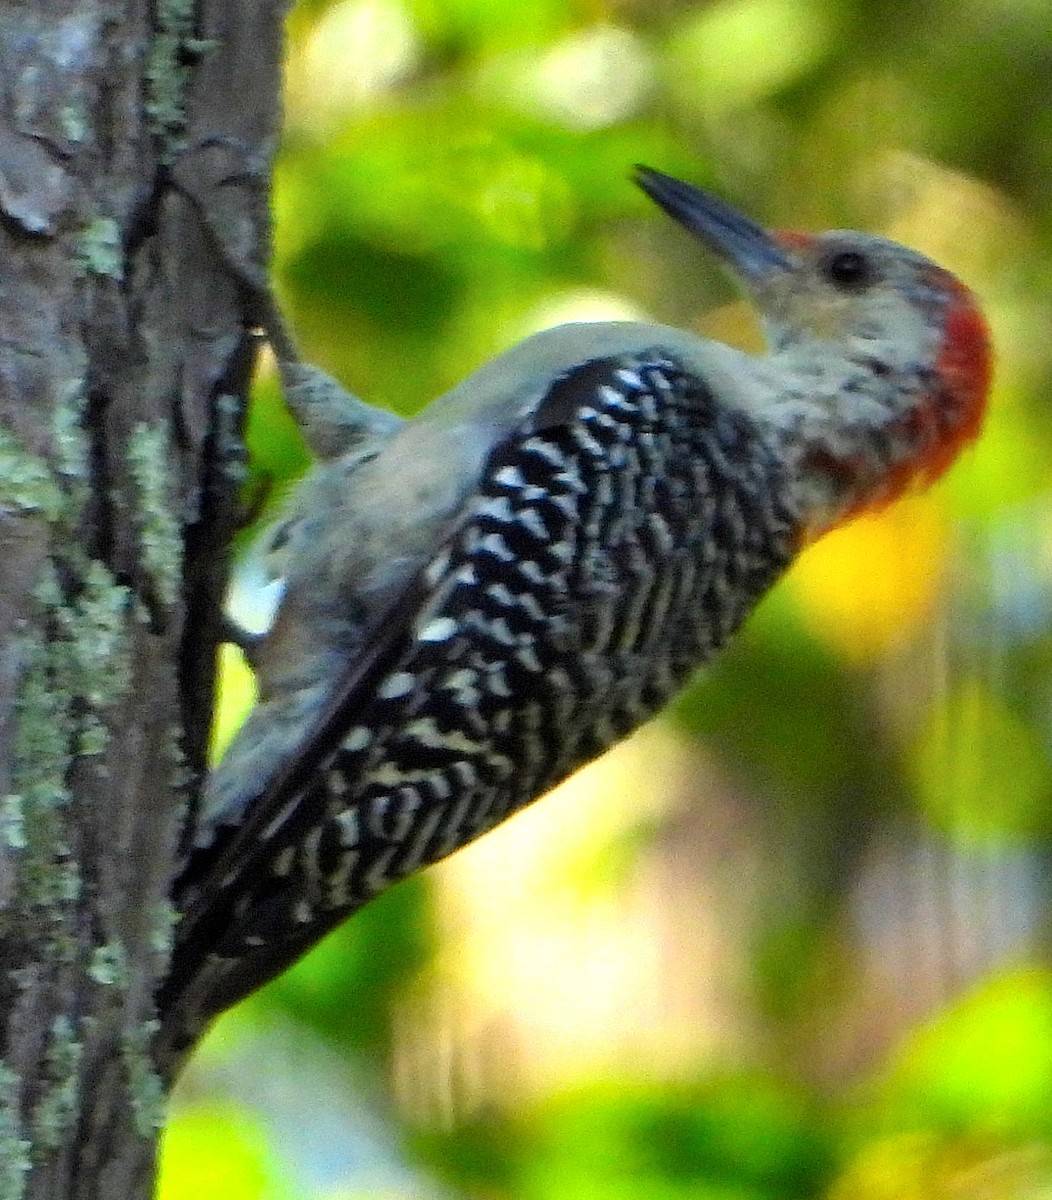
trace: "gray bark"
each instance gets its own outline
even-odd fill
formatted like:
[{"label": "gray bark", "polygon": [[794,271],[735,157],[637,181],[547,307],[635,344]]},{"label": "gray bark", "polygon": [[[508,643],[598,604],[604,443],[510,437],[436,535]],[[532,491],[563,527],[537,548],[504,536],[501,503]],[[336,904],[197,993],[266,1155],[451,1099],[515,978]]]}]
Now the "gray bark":
[{"label": "gray bark", "polygon": [[151,1194],[156,1135],[164,1114],[164,1089],[149,1060],[154,990],[166,967],[172,920],[168,892],[189,797],[205,760],[227,543],[236,519],[240,412],[253,352],[248,332],[251,287],[266,266],[270,165],[277,132],[283,0],[0,0],[0,1200],[141,1200]]}]

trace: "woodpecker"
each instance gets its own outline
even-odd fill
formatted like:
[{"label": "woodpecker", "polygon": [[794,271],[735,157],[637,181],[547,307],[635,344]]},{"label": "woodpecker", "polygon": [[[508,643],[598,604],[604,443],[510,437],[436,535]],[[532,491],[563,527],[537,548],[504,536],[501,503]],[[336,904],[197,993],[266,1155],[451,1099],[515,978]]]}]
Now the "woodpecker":
[{"label": "woodpecker", "polygon": [[481,836],[647,720],[724,644],[803,547],[837,525],[935,480],[980,430],[992,366],[987,328],[975,298],[956,278],[926,258],[886,239],[854,232],[773,233],[695,186],[641,166],[636,181],[653,200],[731,267],[760,312],[769,349],[758,356],[660,324],[573,324],[539,333],[492,361],[408,423],[355,401],[310,400],[310,370],[285,365],[321,460],[293,497],[268,546],[282,557],[280,606],[256,658],[259,703],[209,782],[175,897],[179,912],[171,974],[159,997],[159,1064],[172,1072],[211,1018],[283,970],[343,919],[395,882]]}]

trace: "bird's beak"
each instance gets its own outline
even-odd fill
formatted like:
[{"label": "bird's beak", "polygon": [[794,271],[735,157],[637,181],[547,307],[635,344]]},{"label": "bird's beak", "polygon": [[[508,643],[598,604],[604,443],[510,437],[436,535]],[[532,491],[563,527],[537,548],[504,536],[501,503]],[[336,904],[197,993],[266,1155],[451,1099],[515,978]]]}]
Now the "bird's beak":
[{"label": "bird's beak", "polygon": [[640,164],[636,169],[635,182],[656,203],[724,260],[746,284],[759,285],[776,273],[792,269],[785,248],[767,230],[712,194]]}]

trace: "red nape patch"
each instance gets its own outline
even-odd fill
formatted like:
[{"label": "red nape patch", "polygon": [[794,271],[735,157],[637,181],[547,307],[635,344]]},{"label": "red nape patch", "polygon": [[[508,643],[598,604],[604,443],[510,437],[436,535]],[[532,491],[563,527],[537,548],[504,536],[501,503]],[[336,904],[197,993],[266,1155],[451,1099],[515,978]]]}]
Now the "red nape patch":
[{"label": "red nape patch", "polygon": [[778,230],[774,232],[775,240],[789,249],[806,250],[816,241],[815,235],[793,230]]},{"label": "red nape patch", "polygon": [[955,279],[948,277],[950,296],[945,316],[943,340],[935,365],[937,383],[934,391],[905,420],[907,433],[918,447],[918,455],[905,486],[916,484],[923,487],[933,483],[951,466],[961,451],[977,437],[982,427],[992,375],[993,356],[988,326],[972,293]]},{"label": "red nape patch", "polygon": [[[879,511],[914,489],[923,489],[937,480],[952,464],[964,448],[977,438],[982,426],[992,376],[993,356],[988,326],[972,293],[949,275],[941,283],[950,293],[945,315],[943,339],[935,363],[935,388],[899,419],[892,434],[917,450],[915,454],[902,460],[880,480],[877,486],[865,493],[839,515],[833,525],[840,526],[861,514]],[[861,459],[824,465],[828,473],[843,480],[846,492],[850,492],[864,469]]]},{"label": "red nape patch", "polygon": [[949,465],[957,451],[977,436],[981,429],[992,379],[993,353],[988,325],[972,293],[957,281],[953,279],[951,301],[947,311],[943,344],[936,366],[957,406],[959,437],[948,458],[930,478],[934,478]]}]

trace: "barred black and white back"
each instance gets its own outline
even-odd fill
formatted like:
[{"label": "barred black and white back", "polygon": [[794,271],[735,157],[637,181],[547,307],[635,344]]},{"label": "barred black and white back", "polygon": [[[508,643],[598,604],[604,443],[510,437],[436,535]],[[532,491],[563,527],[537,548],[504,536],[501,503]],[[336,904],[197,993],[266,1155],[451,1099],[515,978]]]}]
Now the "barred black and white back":
[{"label": "barred black and white back", "polygon": [[658,346],[651,351],[592,360],[564,373],[517,429],[495,447],[468,502],[441,545],[367,638],[329,715],[291,769],[277,779],[240,825],[214,830],[214,842],[192,856],[182,880],[183,916],[162,1017],[185,1027],[170,1032],[180,1043],[195,1036],[200,1024],[294,960],[331,927],[394,882],[471,841],[543,793],[650,717],[729,636],[791,560],[799,544],[799,518],[785,507],[784,465],[753,423],[711,400],[700,380]]}]

